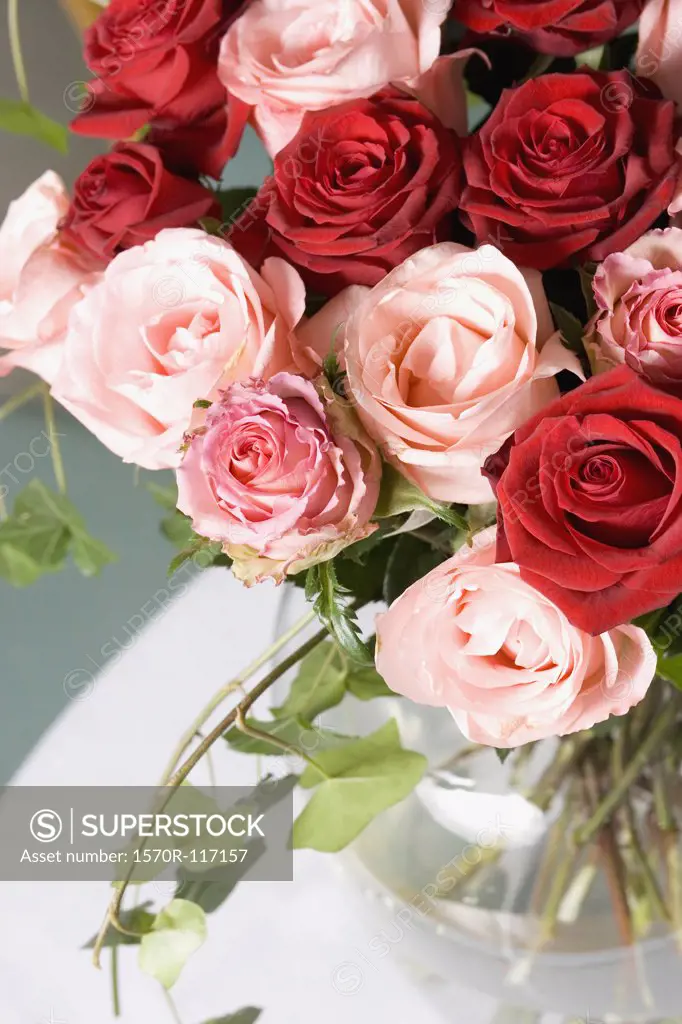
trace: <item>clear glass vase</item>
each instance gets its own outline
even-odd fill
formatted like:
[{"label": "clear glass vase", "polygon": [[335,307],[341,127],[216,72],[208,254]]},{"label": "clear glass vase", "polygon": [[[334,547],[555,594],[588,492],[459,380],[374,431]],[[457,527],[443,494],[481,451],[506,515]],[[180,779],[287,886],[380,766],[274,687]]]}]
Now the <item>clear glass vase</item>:
[{"label": "clear glass vase", "polygon": [[[679,837],[672,834],[666,848],[640,848],[642,894],[629,893],[625,915],[616,860],[611,860],[605,837],[573,855],[562,822],[570,820],[571,808],[556,798],[546,810],[527,798],[560,749],[557,740],[536,744],[530,756],[515,757],[502,764],[494,749],[470,748],[447,711],[416,705],[402,698],[384,698],[365,703],[348,695],[340,706],[324,714],[322,725],[352,735],[371,733],[390,717],[397,719],[403,745],[427,756],[429,770],[411,797],[379,816],[341,857],[367,896],[368,942],[357,954],[369,971],[389,955],[397,956],[436,990],[445,1006],[464,989],[494,997],[504,1009],[504,1024],[530,1024],[552,1013],[555,1024],[682,1021],[682,935],[671,921],[656,920],[649,914],[651,886],[676,904],[682,903]],[[289,587],[283,597],[278,632],[290,626],[305,608],[301,593]],[[682,793],[674,791],[676,810]]]}]

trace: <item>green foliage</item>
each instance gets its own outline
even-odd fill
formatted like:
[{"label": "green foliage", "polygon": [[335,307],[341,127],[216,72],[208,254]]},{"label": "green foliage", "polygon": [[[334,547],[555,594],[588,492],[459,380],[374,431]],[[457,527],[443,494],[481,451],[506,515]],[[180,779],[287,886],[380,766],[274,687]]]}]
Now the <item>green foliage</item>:
[{"label": "green foliage", "polygon": [[[322,736],[322,731],[313,729],[303,721],[295,718],[283,718],[272,721],[262,721],[254,719],[247,719],[246,724],[257,731],[270,735],[276,740],[293,747],[307,749],[317,746],[320,741],[317,737]],[[281,745],[271,744],[262,739],[251,736],[234,726],[226,732],[224,737],[232,748],[242,753],[253,754],[261,756],[278,755],[282,753]]]},{"label": "green foliage", "polygon": [[555,303],[550,303],[551,312],[564,344],[568,349],[580,356],[584,355],[584,349],[582,340],[583,336],[583,326],[576,316],[568,310]]},{"label": "green foliage", "polygon": [[321,714],[339,704],[348,691],[363,701],[382,696],[396,696],[388,688],[374,667],[362,668],[348,659],[340,648],[334,642],[325,642],[310,652],[301,664],[286,701],[280,706],[272,709],[273,716],[281,720],[294,720],[309,724]]},{"label": "green foliage", "polygon": [[442,562],[445,556],[420,539],[406,532],[398,537],[389,557],[383,587],[383,596],[388,605],[392,604],[407,588]]},{"label": "green foliage", "polygon": [[464,511],[456,507],[431,499],[390,465],[384,464],[380,493],[374,517],[381,519],[424,508],[435,517],[459,529],[468,531],[468,524]]},{"label": "green foliage", "polygon": [[[148,909],[153,905],[149,900],[145,903],[131,909],[122,911],[119,915],[122,926],[126,929],[126,933],[120,932],[113,927],[109,929],[103,943],[104,948],[122,945],[137,945],[141,942],[142,936],[150,931],[157,916]],[[97,938],[94,936],[85,944],[84,949],[93,949]],[[128,934],[130,932],[137,934]]]},{"label": "green foliage", "polygon": [[257,194],[258,190],[251,187],[240,187],[216,192],[216,197],[221,206],[223,221],[223,232],[230,227],[249,206],[251,202]]},{"label": "green foliage", "polygon": [[678,689],[682,691],[682,654],[678,654],[673,656],[665,657],[659,654],[657,670],[657,674],[669,682]]},{"label": "green foliage", "polygon": [[200,947],[206,939],[207,931],[206,916],[202,908],[188,900],[174,899],[155,917],[151,930],[141,939],[139,955],[139,965],[142,971],[158,980],[167,990],[174,985],[188,960]]},{"label": "green foliage", "polygon": [[588,263],[579,267],[578,271],[582,293],[585,303],[588,321],[597,311],[597,305],[593,288],[593,280],[598,265],[595,263]]},{"label": "green foliage", "polygon": [[427,761],[422,755],[402,748],[396,722],[390,719],[385,725],[369,736],[348,742],[315,754],[315,766],[307,767],[300,779],[300,786],[315,790],[309,802],[293,825],[293,848],[311,848],[323,852],[337,852],[349,844],[378,814],[402,800],[414,789],[426,770]]},{"label": "green foliage", "polygon": [[22,587],[32,583],[43,575],[61,570],[69,553],[79,571],[85,576],[96,575],[103,568],[117,559],[105,544],[91,537],[80,514],[66,496],[52,492],[43,482],[35,478],[16,498],[12,514],[0,524],[0,575],[15,586]]},{"label": "green foliage", "polygon": [[263,1010],[253,1007],[246,1007],[236,1013],[206,1022],[206,1024],[254,1024],[260,1017]]},{"label": "green foliage", "polygon": [[63,154],[68,153],[68,133],[66,127],[60,124],[39,111],[29,103],[19,100],[0,99],[0,129],[13,134],[31,137],[50,146]]},{"label": "green foliage", "polygon": [[362,639],[354,610],[345,603],[351,592],[339,582],[333,561],[326,561],[309,569],[306,578],[306,599],[314,602],[313,607],[319,618],[348,657],[359,664],[372,665],[373,659],[368,646]]}]

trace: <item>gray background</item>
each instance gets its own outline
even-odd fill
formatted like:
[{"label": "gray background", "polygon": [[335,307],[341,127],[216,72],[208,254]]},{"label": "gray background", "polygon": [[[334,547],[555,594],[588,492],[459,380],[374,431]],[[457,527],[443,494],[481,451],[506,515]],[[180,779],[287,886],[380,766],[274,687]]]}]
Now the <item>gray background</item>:
[{"label": "gray background", "polygon": [[[70,496],[83,513],[93,535],[100,537],[118,554],[120,560],[95,579],[85,580],[71,567],[24,590],[12,589],[0,579],[0,784],[6,781],[60,710],[83,693],[89,678],[111,656],[131,645],[143,623],[163,609],[163,597],[152,599],[163,587],[172,550],[157,528],[162,512],[143,485],[161,475],[143,472],[136,487],[133,469],[107,451],[66,413],[58,412],[58,420]],[[87,78],[80,54],[80,41],[56,0],[22,0],[20,7],[22,46],[33,104],[64,124],[71,117],[63,96],[69,85]],[[71,135],[69,155],[65,157],[37,141],[0,133],[0,219],[9,203],[49,166],[71,183],[104,143]],[[18,473],[13,462],[43,430],[42,406],[38,399],[0,423],[0,470],[4,484],[10,486],[7,504],[34,473],[53,486],[50,457],[37,460],[33,473]],[[268,160],[254,135],[249,134],[226,174],[226,185],[258,185],[268,170]],[[6,1],[0,2],[0,97],[17,97],[5,23]],[[0,402],[27,384],[28,376],[18,372],[0,380]],[[18,464],[25,468],[30,462],[25,456]],[[44,449],[42,441],[33,450]]]}]

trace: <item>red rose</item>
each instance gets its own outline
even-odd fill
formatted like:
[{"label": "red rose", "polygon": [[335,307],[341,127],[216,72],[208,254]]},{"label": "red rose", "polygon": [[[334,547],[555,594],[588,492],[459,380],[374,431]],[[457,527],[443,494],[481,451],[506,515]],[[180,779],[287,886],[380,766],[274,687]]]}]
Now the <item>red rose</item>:
[{"label": "red rose", "polygon": [[94,159],[76,181],[71,204],[62,227],[65,236],[77,246],[103,260],[110,260],[117,252],[151,239],[163,228],[195,225],[200,218],[207,216],[221,217],[221,209],[212,192],[197,182],[176,175],[165,169],[160,153],[148,144],[120,143],[109,152]]},{"label": "red rose", "polygon": [[514,262],[542,270],[575,262],[603,259],[609,253],[621,250],[640,236],[667,207],[672,198],[678,171],[673,103],[660,99],[655,87],[621,70],[607,73],[583,70],[568,74],[549,74],[504,92],[483,128],[467,140],[464,155],[466,185],[460,204],[462,218],[480,241],[496,243]]},{"label": "red rose", "polygon": [[637,20],[646,0],[543,0],[531,3],[526,0],[456,0],[450,14],[477,33],[485,34],[498,31],[518,33],[536,52],[564,56],[571,56],[602,44],[614,38]]},{"label": "red rose", "polygon": [[305,280],[316,290],[330,296],[349,284],[373,285],[408,256],[435,241],[458,204],[461,184],[460,139],[415,99],[396,90],[386,89],[369,99],[355,101],[318,113],[307,113],[296,137],[274,157],[274,175],[265,181],[252,206],[234,226],[229,239],[248,260],[258,266],[266,255],[280,255],[298,268]]},{"label": "red rose", "polygon": [[112,0],[85,35],[85,61],[95,77],[88,87],[88,93],[81,112],[72,123],[72,129],[81,134],[111,138],[126,138],[145,125],[160,119],[178,126],[202,120],[225,108],[228,96],[217,75],[217,63],[220,40],[230,22],[244,6],[244,0]]},{"label": "red rose", "polygon": [[495,488],[498,501],[497,562],[513,561],[519,564],[522,577],[553,601],[576,626],[596,635],[670,602],[682,589],[682,401],[652,388],[625,365],[596,377],[550,404],[513,434],[497,455],[490,457],[483,468]]}]

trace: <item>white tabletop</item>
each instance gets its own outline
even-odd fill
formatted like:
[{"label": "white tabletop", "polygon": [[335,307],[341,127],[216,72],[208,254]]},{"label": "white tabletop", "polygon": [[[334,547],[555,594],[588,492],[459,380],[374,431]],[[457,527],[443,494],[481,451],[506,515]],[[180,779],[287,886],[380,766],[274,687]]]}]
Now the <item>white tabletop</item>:
[{"label": "white tabletop", "polygon": [[[209,921],[209,940],[187,966],[173,993],[182,1024],[197,1024],[252,1004],[264,1008],[263,1024],[377,1024],[383,1022],[488,1024],[496,1014],[492,1000],[479,994],[451,1004],[451,992],[440,994],[416,979],[400,947],[378,964],[364,954],[376,929],[367,900],[334,857],[303,851],[296,853],[294,883],[245,883]],[[93,686],[81,686],[83,665],[73,665],[73,700],[13,779],[19,785],[131,785],[156,783],[176,740],[209,696],[271,640],[279,594],[267,585],[246,591],[224,570],[208,570],[141,635],[124,657],[97,677]],[[3,1024],[109,1024],[113,1019],[108,968],[98,974],[81,946],[97,930],[110,893],[108,885],[97,883],[1,883],[0,890],[0,1018]],[[121,949],[122,1024],[172,1024],[173,1018],[159,985],[139,972],[133,947]],[[255,782],[255,759],[232,753],[221,744],[217,759],[218,780],[224,784]]]}]

